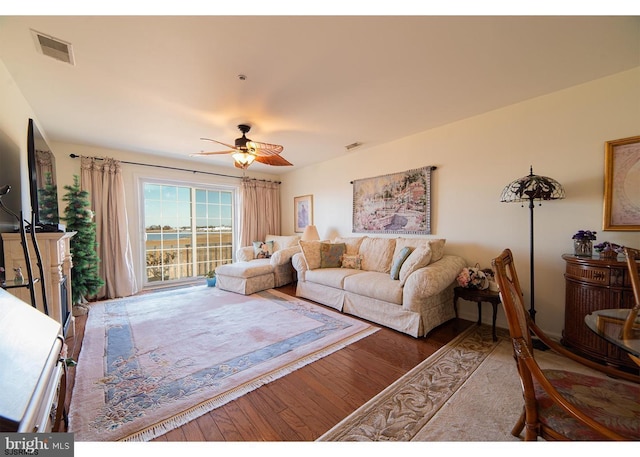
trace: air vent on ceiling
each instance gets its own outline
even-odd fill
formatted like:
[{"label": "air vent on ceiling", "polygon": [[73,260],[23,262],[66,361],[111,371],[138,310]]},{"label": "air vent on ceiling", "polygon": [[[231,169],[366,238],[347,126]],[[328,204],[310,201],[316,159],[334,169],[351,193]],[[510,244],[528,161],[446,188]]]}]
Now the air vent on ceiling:
[{"label": "air vent on ceiling", "polygon": [[50,36],[41,33],[31,29],[38,51],[45,55],[60,61],[74,65],[74,58],[71,44]]},{"label": "air vent on ceiling", "polygon": [[349,151],[358,147],[362,145],[364,143],[360,142],[355,142],[346,146],[344,147]]}]

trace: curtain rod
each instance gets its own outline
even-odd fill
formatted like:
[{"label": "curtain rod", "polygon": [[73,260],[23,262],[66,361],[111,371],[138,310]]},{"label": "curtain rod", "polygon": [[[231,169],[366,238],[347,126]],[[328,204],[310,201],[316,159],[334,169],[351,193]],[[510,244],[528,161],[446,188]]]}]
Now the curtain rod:
[{"label": "curtain rod", "polygon": [[[195,170],[188,169],[182,168],[150,164],[118,160],[118,161],[122,163],[135,165],[144,166],[167,169],[197,173],[240,179],[248,179],[244,176],[239,176],[229,175],[218,173]],[[104,160],[104,158],[100,157],[82,156],[71,153],[70,156],[72,158],[78,158],[82,157],[91,158],[99,160]],[[274,182],[281,185],[281,181],[272,181],[261,179],[256,179],[257,181]],[[250,179],[254,179],[256,178],[247,178]]]},{"label": "curtain rod", "polygon": [[[423,168],[430,168],[432,170],[436,170],[437,168],[437,166],[430,166],[426,167],[420,167]],[[354,182],[355,181],[350,181],[350,184],[353,184]],[[363,179],[367,179],[369,178],[365,178]],[[409,171],[411,171],[410,169]]]}]

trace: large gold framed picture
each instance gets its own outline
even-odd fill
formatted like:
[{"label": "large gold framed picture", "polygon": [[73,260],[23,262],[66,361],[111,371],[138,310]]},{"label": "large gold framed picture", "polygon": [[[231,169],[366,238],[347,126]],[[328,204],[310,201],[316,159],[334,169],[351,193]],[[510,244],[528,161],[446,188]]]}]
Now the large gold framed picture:
[{"label": "large gold framed picture", "polygon": [[607,141],[605,148],[605,178],[603,222],[603,230],[620,231],[640,231],[640,136],[636,136],[617,140]]},{"label": "large gold framed picture", "polygon": [[296,233],[303,233],[305,229],[308,225],[313,225],[313,195],[303,195],[305,196],[294,197],[294,229]]}]

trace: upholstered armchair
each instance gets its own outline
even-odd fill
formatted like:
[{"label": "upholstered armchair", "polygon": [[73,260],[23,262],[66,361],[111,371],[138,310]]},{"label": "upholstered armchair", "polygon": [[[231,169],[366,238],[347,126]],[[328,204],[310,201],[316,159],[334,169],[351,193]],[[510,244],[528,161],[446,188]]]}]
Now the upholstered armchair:
[{"label": "upholstered armchair", "polygon": [[236,263],[216,267],[217,287],[226,290],[247,295],[258,291],[289,284],[295,281],[295,271],[292,265],[291,258],[300,251],[299,242],[300,236],[295,236],[266,235],[265,240],[254,242],[252,246],[247,246],[239,248],[236,253]]}]

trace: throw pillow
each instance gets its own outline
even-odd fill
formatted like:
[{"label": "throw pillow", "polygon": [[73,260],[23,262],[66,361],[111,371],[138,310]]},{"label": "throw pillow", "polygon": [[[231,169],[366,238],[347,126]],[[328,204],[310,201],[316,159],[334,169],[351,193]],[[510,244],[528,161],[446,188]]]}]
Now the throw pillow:
[{"label": "throw pillow", "polygon": [[435,262],[439,260],[443,257],[444,253],[444,249],[446,241],[446,239],[430,239],[428,242],[431,248],[432,254],[431,262]]},{"label": "throw pillow", "polygon": [[270,258],[274,251],[274,245],[273,241],[261,242],[263,241],[253,241],[254,254],[256,259],[265,258]]},{"label": "throw pillow", "polygon": [[321,259],[321,263],[320,268],[341,268],[341,258],[344,254],[346,250],[346,245],[343,243],[321,243],[320,252]]},{"label": "throw pillow", "polygon": [[311,270],[320,268],[321,263],[320,250],[321,241],[306,241],[300,240],[299,244],[308,269]]},{"label": "throw pillow", "polygon": [[412,273],[420,268],[427,266],[430,263],[432,255],[431,249],[429,245],[424,245],[415,249],[404,262],[400,270],[399,280],[401,286],[404,286],[407,279]]},{"label": "throw pillow", "polygon": [[344,254],[342,258],[341,268],[347,268],[359,270],[361,269],[361,264],[362,256],[357,254],[349,255],[351,254]]},{"label": "throw pillow", "polygon": [[390,273],[391,279],[395,280],[399,280],[401,267],[412,252],[412,248],[408,247],[403,247],[400,251],[396,256],[393,261]]}]

